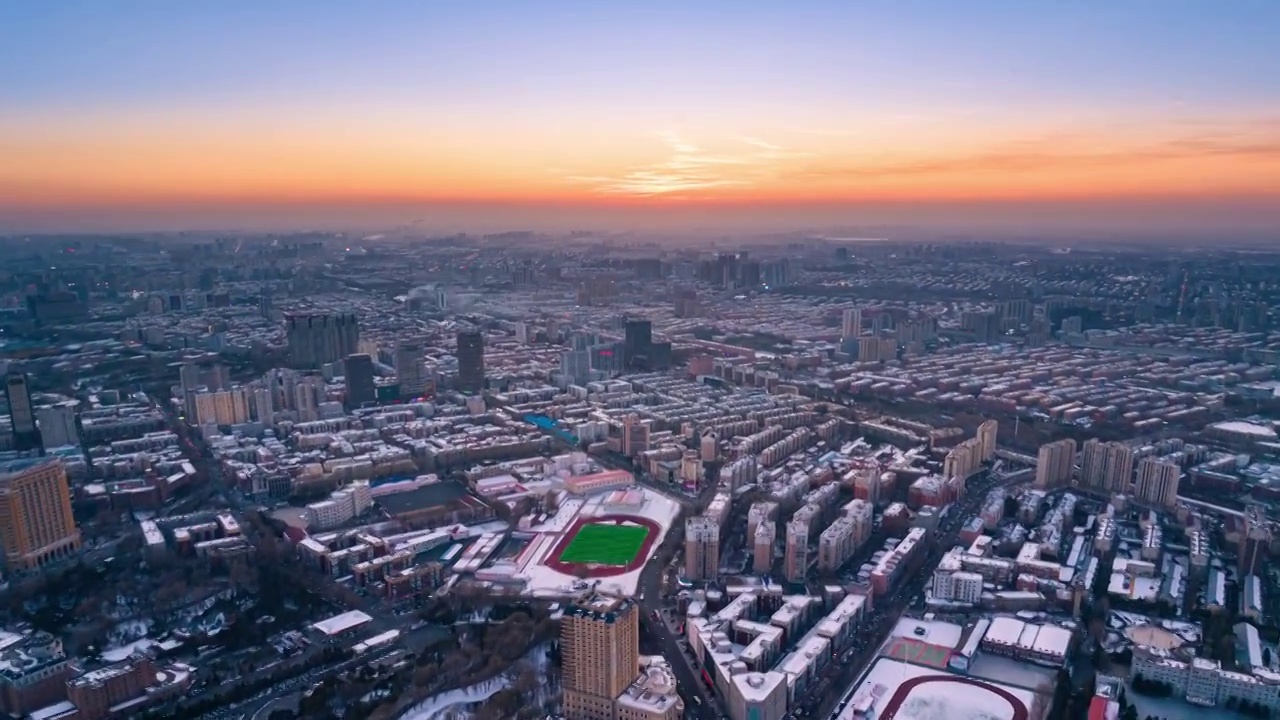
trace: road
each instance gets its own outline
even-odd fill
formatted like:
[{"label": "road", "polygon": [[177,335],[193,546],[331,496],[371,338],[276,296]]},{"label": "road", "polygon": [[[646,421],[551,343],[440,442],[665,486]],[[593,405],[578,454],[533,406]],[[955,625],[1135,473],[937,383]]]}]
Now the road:
[{"label": "road", "polygon": [[679,523],[669,531],[655,554],[643,569],[638,586],[642,630],[648,633],[659,642],[663,656],[667,658],[677,681],[679,691],[686,707],[686,717],[701,720],[716,720],[724,715],[716,709],[720,706],[699,676],[679,642],[676,634],[663,619],[653,620],[655,612],[661,619],[664,605],[663,588],[663,577],[683,538],[683,525]]}]

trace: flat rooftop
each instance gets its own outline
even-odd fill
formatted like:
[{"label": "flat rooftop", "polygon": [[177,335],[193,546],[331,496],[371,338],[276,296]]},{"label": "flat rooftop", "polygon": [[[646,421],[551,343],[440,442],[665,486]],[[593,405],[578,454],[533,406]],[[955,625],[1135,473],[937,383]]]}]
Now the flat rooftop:
[{"label": "flat rooftop", "polygon": [[467,495],[467,489],[459,483],[451,481],[442,481],[403,492],[385,494],[373,498],[376,502],[389,512],[393,514],[412,512],[428,508],[448,505]]},{"label": "flat rooftop", "polygon": [[18,458],[6,460],[0,460],[0,475],[19,473],[43,464],[56,462],[58,458],[42,457],[33,457],[29,458]]},{"label": "flat rooftop", "polygon": [[372,620],[371,616],[361,611],[356,610],[346,612],[318,622],[311,626],[323,634],[331,636],[336,635],[369,622]]}]

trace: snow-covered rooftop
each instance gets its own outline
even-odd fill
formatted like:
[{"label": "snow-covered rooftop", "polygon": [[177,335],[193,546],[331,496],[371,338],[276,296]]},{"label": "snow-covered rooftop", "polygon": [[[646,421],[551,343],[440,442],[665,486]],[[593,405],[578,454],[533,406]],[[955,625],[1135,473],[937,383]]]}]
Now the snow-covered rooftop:
[{"label": "snow-covered rooftop", "polygon": [[352,610],[315,623],[311,626],[325,635],[336,635],[371,621],[371,616],[359,610]]}]

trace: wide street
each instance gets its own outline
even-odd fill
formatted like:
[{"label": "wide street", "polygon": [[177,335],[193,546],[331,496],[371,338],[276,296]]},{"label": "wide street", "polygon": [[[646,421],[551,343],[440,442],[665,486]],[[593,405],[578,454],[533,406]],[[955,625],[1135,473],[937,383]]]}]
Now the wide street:
[{"label": "wide street", "polygon": [[716,709],[718,705],[680,645],[676,635],[662,618],[662,610],[664,606],[663,589],[663,579],[672,558],[683,539],[683,524],[670,528],[664,541],[644,568],[640,577],[638,602],[641,612],[641,629],[657,640],[675,675],[681,696],[686,705],[686,717],[702,720],[713,720],[724,716]]}]

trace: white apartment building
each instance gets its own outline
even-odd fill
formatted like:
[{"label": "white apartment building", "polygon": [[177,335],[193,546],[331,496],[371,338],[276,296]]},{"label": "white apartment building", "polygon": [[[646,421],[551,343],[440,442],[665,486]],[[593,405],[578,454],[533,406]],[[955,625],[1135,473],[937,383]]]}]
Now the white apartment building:
[{"label": "white apartment building", "polygon": [[1188,662],[1174,659],[1165,651],[1153,648],[1138,647],[1134,651],[1131,674],[1170,684],[1175,694],[1194,704],[1211,707],[1225,704],[1230,698],[1262,705],[1274,711],[1280,708],[1280,674],[1257,666],[1250,672],[1235,672],[1223,670],[1219,662],[1203,658],[1193,658]]},{"label": "white apartment building", "polygon": [[357,481],[330,494],[330,499],[307,505],[308,526],[313,529],[327,529],[339,526],[362,514],[372,503],[371,489],[366,481]]}]

